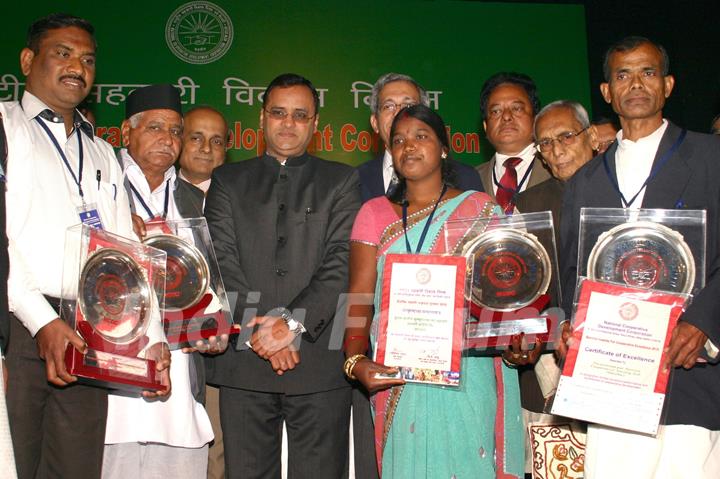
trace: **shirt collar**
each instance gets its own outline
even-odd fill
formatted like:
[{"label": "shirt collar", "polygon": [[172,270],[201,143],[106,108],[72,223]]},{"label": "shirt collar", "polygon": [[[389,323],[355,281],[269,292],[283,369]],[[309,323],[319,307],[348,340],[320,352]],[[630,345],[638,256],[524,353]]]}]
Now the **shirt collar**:
[{"label": "shirt collar", "polygon": [[393,167],[393,162],[391,153],[386,149],[384,151],[383,161],[382,166],[383,164],[383,171],[394,168]]},{"label": "shirt collar", "polygon": [[[289,157],[286,161],[284,165],[288,167],[303,166],[310,158],[309,153],[305,152],[301,155],[296,157]],[[270,161],[279,166],[282,164],[273,156],[265,152],[262,157],[267,160],[265,161]]]},{"label": "shirt collar", "polygon": [[[31,120],[38,116],[51,123],[63,123],[63,118],[61,114],[56,113],[51,109],[32,93],[25,91],[21,100],[21,106],[27,119]],[[88,138],[94,141],[94,131],[93,127],[79,111],[75,108],[73,122],[75,126],[85,133]]]},{"label": "shirt collar", "polygon": [[[123,172],[138,189],[142,186],[135,183],[141,182],[144,193],[154,193],[149,191],[149,186],[146,178],[140,167],[130,155],[126,148],[119,149],[119,152],[123,165]],[[174,166],[170,166],[164,173],[164,180],[156,190],[158,191],[164,188],[166,182],[169,180],[171,185],[175,185],[176,175],[176,171]]]},{"label": "shirt collar", "polygon": [[635,141],[623,138],[623,130],[618,131],[616,137],[618,141],[618,149],[623,150],[634,147],[656,147],[653,149],[657,149],[667,127],[668,123],[667,119],[663,119],[661,125],[652,133]]},{"label": "shirt collar", "polygon": [[177,172],[178,177],[183,180],[189,183],[203,191],[206,195],[209,188],[211,182],[211,178],[208,179],[199,183],[192,183],[185,175],[181,167]]},{"label": "shirt collar", "polygon": [[534,160],[536,153],[535,143],[530,143],[521,151],[517,154],[511,155],[507,155],[496,152],[495,156],[497,164],[502,165],[506,159],[513,157],[517,157],[522,158],[521,164],[528,164]]}]

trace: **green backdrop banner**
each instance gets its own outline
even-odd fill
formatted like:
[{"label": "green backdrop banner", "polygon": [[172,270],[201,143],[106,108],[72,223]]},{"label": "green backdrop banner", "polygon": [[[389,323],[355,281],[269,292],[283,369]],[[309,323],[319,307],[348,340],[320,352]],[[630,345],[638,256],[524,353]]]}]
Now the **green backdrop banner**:
[{"label": "green backdrop banner", "polygon": [[3,7],[5,22],[0,34],[0,100],[17,99],[22,93],[24,79],[19,69],[18,58],[25,41],[26,29],[33,20],[59,9],[87,18],[95,26],[98,46],[97,80],[87,100],[97,117],[97,134],[118,147],[126,95],[140,85],[169,82],[180,87],[185,108],[207,103],[224,113],[231,127],[230,158],[237,161],[254,156],[264,148],[259,123],[262,94],[267,83],[279,73],[296,72],[310,79],[321,92],[320,121],[312,148],[319,156],[356,165],[371,158],[380,146],[369,125],[369,91],[376,78],[390,70],[411,75],[430,92],[431,104],[448,123],[454,157],[473,165],[488,159],[493,151],[485,139],[478,105],[480,88],[487,77],[498,71],[520,71],[535,78],[543,104],[561,98],[574,99],[589,107],[589,85],[584,8],[580,5],[555,5],[450,1],[391,1],[337,2],[313,0],[297,1],[180,1],[146,2],[131,0],[112,4],[66,1],[35,0],[31,5],[16,1]]}]

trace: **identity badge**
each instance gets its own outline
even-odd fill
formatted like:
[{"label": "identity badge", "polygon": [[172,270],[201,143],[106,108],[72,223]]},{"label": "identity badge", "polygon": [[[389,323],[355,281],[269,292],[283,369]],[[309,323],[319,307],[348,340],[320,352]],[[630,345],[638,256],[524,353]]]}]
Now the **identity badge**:
[{"label": "identity badge", "polygon": [[100,230],[104,229],[102,223],[98,210],[94,204],[85,204],[82,206],[77,208],[78,213],[82,224],[85,224],[92,227]]}]

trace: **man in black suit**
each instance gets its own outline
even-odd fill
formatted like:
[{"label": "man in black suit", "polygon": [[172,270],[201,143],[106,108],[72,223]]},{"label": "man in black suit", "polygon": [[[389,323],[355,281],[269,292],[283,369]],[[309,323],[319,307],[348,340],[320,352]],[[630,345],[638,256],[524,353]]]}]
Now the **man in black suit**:
[{"label": "man in black suit", "polygon": [[[384,146],[382,153],[358,167],[361,185],[361,196],[363,202],[386,193],[391,182],[394,172],[391,155],[389,151],[389,142],[390,127],[395,116],[402,108],[421,103],[428,106],[429,102],[427,93],[414,79],[406,75],[395,73],[387,73],[380,77],[373,86],[370,101],[371,114],[370,122],[374,132],[380,136]],[[462,190],[472,190],[483,191],[482,184],[476,171],[471,167],[454,160],[450,160],[455,172],[455,186]]]},{"label": "man in black suit", "polygon": [[323,160],[306,153],[318,123],[319,95],[309,80],[294,74],[283,74],[274,79],[266,89],[260,119],[267,149],[262,156],[215,169],[205,205],[205,213],[227,291],[239,293],[234,315],[250,335],[248,350],[243,337],[224,354],[211,359],[207,380],[220,386],[220,417],[224,435],[226,475],[235,478],[279,478],[282,423],[286,422],[288,437],[288,473],[290,477],[346,478],[347,472],[351,389],[343,373],[344,352],[330,347],[331,326],[340,294],[347,290],[349,250],[348,239],[360,202],[357,172],[348,165]]},{"label": "man in black suit", "polygon": [[665,425],[656,438],[590,425],[588,435],[585,468],[587,478],[624,477],[673,477],[720,478],[720,407],[720,368],[710,354],[706,357],[708,364],[695,363],[697,359],[720,344],[720,222],[720,172],[717,167],[720,151],[720,138],[687,131],[662,118],[662,109],[674,86],[674,78],[668,74],[669,60],[663,47],[641,37],[629,37],[610,47],[605,57],[605,82],[600,85],[603,96],[619,116],[622,128],[618,139],[607,151],[581,168],[567,184],[564,198],[561,233],[562,272],[565,310],[569,312],[573,300],[577,269],[579,213],[581,207],[704,209],[707,213],[706,285],[693,299],[673,332],[667,354],[669,364],[676,368],[667,392]]},{"label": "man in black suit", "polygon": [[[9,261],[7,247],[7,237],[5,231],[5,178],[7,163],[7,145],[2,117],[0,114],[0,177],[1,181],[0,188],[0,351],[3,357],[8,345],[10,324],[8,315],[7,292],[7,281],[9,266]],[[3,367],[3,377],[6,382],[6,378],[4,359],[1,359]]]},{"label": "man in black suit", "polygon": [[3,381],[0,381],[0,415],[0,424],[5,425],[5,432],[0,433],[0,440],[6,444],[4,451],[0,451],[0,475],[4,477],[13,478],[17,476],[13,449],[8,424],[5,397],[7,381],[7,371],[4,356],[9,340],[10,320],[8,312],[7,285],[9,266],[9,260],[7,246],[7,238],[5,230],[5,175],[7,164],[7,145],[2,115],[0,115],[0,175],[1,180],[0,189],[0,362],[2,366],[2,375]]}]

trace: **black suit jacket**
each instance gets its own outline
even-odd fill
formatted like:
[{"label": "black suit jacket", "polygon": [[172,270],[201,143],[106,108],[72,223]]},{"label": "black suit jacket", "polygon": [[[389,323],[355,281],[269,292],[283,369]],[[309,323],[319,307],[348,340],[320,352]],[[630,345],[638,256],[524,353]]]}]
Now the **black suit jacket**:
[{"label": "black suit jacket", "polygon": [[564,188],[563,182],[555,178],[551,178],[547,180],[528,188],[517,195],[516,202],[516,208],[521,213],[529,213],[545,211],[551,211],[556,235],[559,238],[560,221]]},{"label": "black suit jacket", "polygon": [[0,183],[0,346],[4,355],[7,349],[9,338],[9,325],[7,287],[7,283],[9,267],[8,246],[8,242],[6,233],[5,182],[5,175],[7,171],[7,143],[2,118],[0,115],[0,164],[2,168],[2,177]]},{"label": "black suit jacket", "polygon": [[229,294],[238,294],[235,310],[235,322],[245,324],[255,316],[280,315],[276,308],[287,308],[307,328],[300,341],[300,363],[295,369],[280,376],[273,371],[269,362],[259,357],[244,344],[252,332],[249,327],[243,330],[237,341],[238,346],[208,360],[208,381],[215,384],[256,391],[301,394],[325,391],[349,386],[342,372],[344,354],[341,349],[344,325],[332,323],[340,294],[347,291],[348,275],[349,238],[354,218],[360,206],[358,174],[348,165],[327,161],[306,154],[300,157],[288,159],[284,166],[268,155],[220,167],[214,170],[206,201],[205,212],[226,289]]},{"label": "black suit jacket", "polygon": [[[674,209],[680,207],[691,209],[705,209],[707,213],[706,286],[695,297],[681,319],[701,329],[715,345],[720,345],[720,193],[720,137],[692,132],[688,132],[684,141],[647,187],[641,208]],[[602,156],[598,156],[580,169],[566,185],[561,223],[561,265],[565,311],[570,312],[574,294],[577,266],[579,215],[581,207],[622,207],[620,198],[604,169]],[[666,407],[668,424],[690,424],[720,431],[720,364],[697,365],[689,370],[676,367],[668,392]],[[655,164],[681,134],[681,129],[670,122],[660,143],[655,159]],[[607,151],[611,174],[616,175],[614,158],[617,147],[616,142]]]},{"label": "black suit jacket", "polygon": [[[357,167],[360,179],[360,184],[361,198],[363,203],[368,200],[385,194],[383,175],[383,166],[384,150],[380,155],[364,163]],[[473,190],[483,192],[483,186],[477,171],[473,168],[460,162],[451,159],[449,163],[453,166],[455,173],[456,187],[462,191]]]},{"label": "black suit jacket", "polygon": [[[203,191],[176,176],[176,186],[173,193],[176,206],[180,215],[184,218],[197,218],[203,216],[203,209],[204,195]],[[191,370],[191,388],[194,398],[204,404],[205,400],[205,393],[206,373],[203,354],[194,351],[190,367],[195,369],[194,374]]]}]

